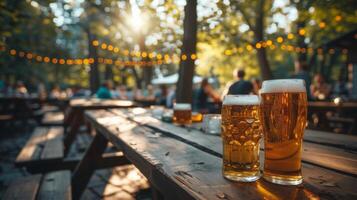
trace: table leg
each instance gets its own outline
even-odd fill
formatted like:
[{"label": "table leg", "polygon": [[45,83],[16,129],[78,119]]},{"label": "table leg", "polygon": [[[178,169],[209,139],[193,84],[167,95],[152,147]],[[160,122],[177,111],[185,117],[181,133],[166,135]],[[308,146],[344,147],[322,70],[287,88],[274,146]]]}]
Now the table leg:
[{"label": "table leg", "polygon": [[97,132],[93,139],[84,156],[76,168],[73,174],[72,179],[72,195],[74,200],[79,199],[80,199],[81,195],[85,189],[89,181],[100,161],[108,143],[108,141],[101,133]]},{"label": "table leg", "polygon": [[72,113],[71,121],[69,123],[69,129],[66,133],[64,141],[65,151],[65,155],[68,153],[71,145],[75,139],[81,125],[82,123],[83,125],[83,112],[80,110],[73,110]]},{"label": "table leg", "polygon": [[161,191],[159,191],[152,186],[151,187],[152,195],[152,199],[155,200],[164,200],[165,199],[161,193],[159,192]]}]

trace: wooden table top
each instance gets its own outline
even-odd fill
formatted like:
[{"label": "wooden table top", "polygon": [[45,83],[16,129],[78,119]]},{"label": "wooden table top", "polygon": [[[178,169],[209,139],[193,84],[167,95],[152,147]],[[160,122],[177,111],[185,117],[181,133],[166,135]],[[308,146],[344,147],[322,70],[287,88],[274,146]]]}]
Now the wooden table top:
[{"label": "wooden table top", "polygon": [[[298,186],[283,186],[270,183],[261,179],[252,183],[239,183],[226,180],[222,175],[222,142],[219,136],[206,134],[196,129],[190,129],[163,122],[153,117],[147,112],[141,108],[132,109],[118,109],[91,111],[86,111],[86,119],[115,146],[123,150],[125,155],[149,180],[163,195],[169,199],[301,199],[321,198],[344,199],[357,199],[357,191],[354,186],[357,182],[357,138],[353,136],[347,136],[315,131],[305,130],[302,159],[304,183]],[[261,152],[261,167],[263,164],[263,156]]]},{"label": "wooden table top", "polygon": [[311,107],[318,107],[335,108],[339,108],[337,107],[346,108],[350,108],[357,109],[357,102],[342,102],[339,104],[333,103],[335,102],[325,101],[310,101],[312,102],[308,102],[308,106]]},{"label": "wooden table top", "polygon": [[70,102],[70,106],[74,108],[93,109],[99,109],[104,108],[102,109],[109,108],[128,108],[136,106],[134,105],[136,104],[132,101],[125,100],[109,99],[98,99],[94,98],[86,99],[81,98],[79,99],[72,99]]}]

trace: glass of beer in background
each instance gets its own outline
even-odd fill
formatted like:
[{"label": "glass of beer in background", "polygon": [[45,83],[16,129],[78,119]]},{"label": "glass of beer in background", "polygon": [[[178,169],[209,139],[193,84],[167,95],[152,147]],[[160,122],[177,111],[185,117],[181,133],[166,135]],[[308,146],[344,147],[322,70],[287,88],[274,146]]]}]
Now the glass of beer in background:
[{"label": "glass of beer in background", "polygon": [[262,132],[259,115],[260,103],[258,96],[254,95],[228,95],[224,97],[221,114],[222,118],[221,127],[221,132],[223,143],[223,176],[228,179],[236,181],[251,182],[260,178],[259,159],[259,142],[262,136]]},{"label": "glass of beer in background", "polygon": [[296,185],[302,183],[303,178],[301,172],[301,155],[303,134],[306,126],[307,116],[307,99],[305,83],[302,79],[281,79],[279,80],[274,80],[264,81],[260,90],[261,98],[261,120],[264,136],[265,156],[263,178],[271,182],[284,185]]},{"label": "glass of beer in background", "polygon": [[192,123],[191,114],[191,104],[185,103],[175,103],[173,108],[174,112],[173,115],[173,121],[175,124],[184,125],[190,124]]}]

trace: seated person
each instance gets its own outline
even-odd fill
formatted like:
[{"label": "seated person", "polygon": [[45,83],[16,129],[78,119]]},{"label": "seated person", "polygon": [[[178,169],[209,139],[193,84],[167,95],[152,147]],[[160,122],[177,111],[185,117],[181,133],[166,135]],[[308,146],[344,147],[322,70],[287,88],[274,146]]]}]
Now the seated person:
[{"label": "seated person", "polygon": [[321,75],[323,74],[315,74],[313,82],[310,87],[311,97],[316,100],[325,100],[329,99],[331,90],[331,86],[327,83],[326,84],[324,77]]},{"label": "seated person", "polygon": [[110,82],[107,81],[103,83],[101,87],[100,87],[96,93],[96,97],[102,99],[110,99],[112,98],[111,87]]},{"label": "seated person", "polygon": [[210,109],[209,108],[209,103],[208,99],[210,98],[215,102],[219,102],[220,100],[220,99],[219,95],[215,92],[213,88],[209,83],[207,78],[204,78],[201,83],[201,87],[199,89],[197,93],[197,107],[200,113],[208,113]]}]

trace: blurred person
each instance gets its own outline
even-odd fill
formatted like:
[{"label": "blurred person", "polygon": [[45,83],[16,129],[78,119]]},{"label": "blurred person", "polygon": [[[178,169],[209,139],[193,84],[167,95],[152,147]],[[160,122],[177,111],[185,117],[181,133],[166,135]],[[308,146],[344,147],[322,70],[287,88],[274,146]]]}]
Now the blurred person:
[{"label": "blurred person", "polygon": [[151,85],[147,85],[147,88],[143,90],[137,90],[136,97],[137,100],[148,101],[155,101],[155,96],[154,87]]},{"label": "blurred person", "polygon": [[0,80],[0,93],[3,93],[4,90],[6,85],[5,86],[5,82],[2,80]]},{"label": "blurred person", "polygon": [[129,100],[129,96],[127,95],[129,95],[127,89],[128,88],[124,85],[120,85],[118,88],[119,98],[123,100]]},{"label": "blurred person", "polygon": [[21,96],[28,96],[28,91],[25,85],[22,81],[18,81],[16,85],[15,94]]},{"label": "blurred person", "polygon": [[43,99],[47,97],[47,93],[45,85],[41,82],[42,83],[39,83],[37,87],[37,91],[39,98]]},{"label": "blurred person", "polygon": [[119,87],[120,86],[115,86],[110,90],[111,94],[111,98],[115,99],[119,99],[120,98]]},{"label": "blurred person", "polygon": [[59,86],[57,85],[55,85],[52,89],[49,96],[51,97],[49,98],[60,98],[61,96],[61,90]]},{"label": "blurred person", "polygon": [[175,101],[176,95],[176,88],[177,87],[173,86],[169,88],[168,93],[166,100],[166,107],[169,108],[173,108],[173,105]]},{"label": "blurred person", "polygon": [[342,97],[343,99],[347,99],[349,95],[349,92],[346,81],[342,73],[340,73],[338,80],[336,82],[333,87],[332,92],[333,96],[336,97]]},{"label": "blurred person", "polygon": [[314,76],[314,81],[310,86],[311,97],[316,100],[324,100],[329,99],[331,91],[331,86],[327,83],[326,83],[324,78],[322,74],[319,73]]},{"label": "blurred person", "polygon": [[111,82],[107,81],[105,81],[100,87],[97,91],[96,93],[96,97],[102,99],[111,99],[112,97],[111,89],[112,87]]},{"label": "blurred person", "polygon": [[215,92],[213,88],[209,83],[207,78],[204,78],[201,83],[199,90],[198,88],[197,97],[197,105],[196,105],[199,112],[204,113],[208,113],[210,109],[209,106],[210,106],[209,102],[209,98],[210,98],[214,101],[212,102],[219,102],[220,100],[220,99],[219,95]]},{"label": "blurred person", "polygon": [[126,88],[126,87],[124,84],[125,92],[124,91],[122,92],[126,94],[124,95],[128,98],[125,100],[134,100],[135,98],[135,94],[136,88],[132,88],[130,87]]},{"label": "blurred person", "polygon": [[307,66],[306,62],[301,62],[295,61],[294,63],[295,71],[291,78],[296,79],[303,79],[305,82],[306,90],[308,99],[312,99],[310,90],[311,80],[308,70],[308,64]]},{"label": "blurred person", "polygon": [[253,89],[253,93],[257,95],[259,94],[259,90],[261,89],[262,84],[261,80],[257,78],[253,78],[252,81]]},{"label": "blurred person", "polygon": [[245,71],[241,69],[239,70],[235,70],[234,75],[236,75],[236,76],[238,80],[231,85],[230,86],[228,89],[228,93],[226,93],[232,95],[245,94],[250,94],[253,90],[253,86],[251,82],[244,80],[245,75]]},{"label": "blurred person", "polygon": [[71,98],[76,98],[89,97],[91,94],[90,90],[82,88],[81,86],[77,85],[76,85],[72,87],[72,94]]},{"label": "blurred person", "polygon": [[157,101],[158,106],[159,105],[164,105],[165,107],[166,103],[166,102],[168,94],[168,90],[167,85],[160,85],[160,86],[159,90],[155,93],[155,97]]}]

